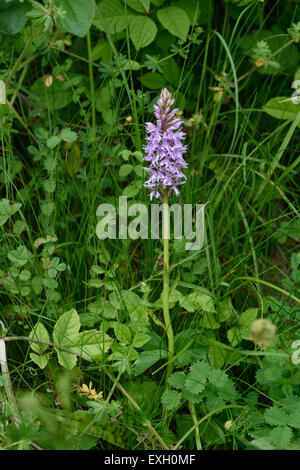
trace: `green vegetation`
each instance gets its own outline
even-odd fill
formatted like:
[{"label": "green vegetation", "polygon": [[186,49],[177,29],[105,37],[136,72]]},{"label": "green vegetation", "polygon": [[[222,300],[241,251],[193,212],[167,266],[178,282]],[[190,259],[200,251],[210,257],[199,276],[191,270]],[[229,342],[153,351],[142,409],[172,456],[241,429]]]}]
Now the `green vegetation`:
[{"label": "green vegetation", "polygon": [[[300,449],[300,225],[299,216],[300,60],[300,0],[45,0],[0,0],[0,327],[0,448],[7,449],[185,449],[211,450]],[[164,86],[173,94],[186,135],[187,182],[180,187],[180,196],[171,195],[169,204],[205,204],[205,244],[201,250],[185,251],[186,240],[169,240],[169,290],[163,295],[164,249],[163,240],[98,239],[96,208],[106,202],[117,208],[120,196],[128,196],[128,206],[138,202],[151,206],[144,167],[145,122],[154,122],[153,108]],[[174,352],[170,355],[170,328],[166,328],[163,311],[170,314],[174,336]]]}]

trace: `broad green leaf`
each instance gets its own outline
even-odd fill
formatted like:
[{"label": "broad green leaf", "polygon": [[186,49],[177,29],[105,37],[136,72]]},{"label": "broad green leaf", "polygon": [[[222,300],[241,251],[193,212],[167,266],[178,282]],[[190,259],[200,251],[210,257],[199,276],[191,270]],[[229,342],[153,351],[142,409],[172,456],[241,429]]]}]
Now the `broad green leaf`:
[{"label": "broad green leaf", "polygon": [[131,344],[132,336],[129,328],[124,324],[118,323],[116,322],[114,325],[114,329],[117,340],[125,344]]},{"label": "broad green leaf", "polygon": [[233,347],[237,346],[242,340],[242,338],[241,334],[242,328],[240,327],[233,327],[227,331],[227,336],[230,343]]},{"label": "broad green leaf", "polygon": [[64,108],[71,103],[73,96],[73,92],[71,88],[66,88],[64,83],[54,78],[52,85],[49,87],[47,87],[42,79],[42,77],[35,82],[31,88],[33,99],[38,107],[52,111]]},{"label": "broad green leaf", "polygon": [[30,357],[34,363],[35,363],[42,369],[44,369],[46,366],[48,362],[49,358],[49,354],[43,354],[41,355],[33,353],[30,353]]},{"label": "broad green leaf", "polygon": [[24,245],[20,245],[16,250],[13,250],[8,253],[8,257],[10,260],[10,261],[19,266],[22,266],[26,264],[29,258],[29,253]]},{"label": "broad green leaf", "polygon": [[[119,0],[113,0],[115,1],[107,0],[102,0],[98,6],[105,23],[110,33],[114,34],[123,31],[129,24],[134,15],[131,10],[127,8],[127,13],[124,4]],[[94,24],[102,30],[103,28],[101,23],[98,18],[96,13]]]},{"label": "broad green leaf", "polygon": [[147,46],[153,42],[155,38],[157,32],[157,28],[154,22],[149,17],[145,16],[137,16],[132,19],[130,23],[129,33],[132,41],[137,51],[138,50]]},{"label": "broad green leaf", "polygon": [[26,0],[22,3],[19,2],[19,0],[11,0],[8,2],[5,0],[0,0],[0,32],[5,34],[12,35],[16,34],[21,31],[24,27],[28,19],[26,14],[30,9],[30,3]]},{"label": "broad green leaf", "polygon": [[177,37],[185,41],[187,36],[190,24],[189,18],[186,12],[181,8],[175,6],[166,7],[161,9],[157,11],[157,15],[158,19],[164,28],[168,30],[172,34]]},{"label": "broad green leaf", "polygon": [[[75,339],[78,335],[80,327],[80,319],[75,309],[70,309],[72,310],[66,312],[59,318],[54,327],[53,334],[54,343],[61,346],[68,348],[73,349],[75,344]],[[56,349],[58,356],[58,360],[61,365],[67,368],[72,369],[76,364],[77,356],[57,348]]]},{"label": "broad green leaf", "polygon": [[136,333],[133,339],[133,344],[132,342],[133,347],[139,348],[143,346],[145,344],[150,340],[150,336],[146,334],[142,333]]},{"label": "broad green leaf", "polygon": [[276,97],[269,100],[263,107],[264,111],[268,114],[278,119],[293,120],[300,111],[300,104],[296,104],[291,101],[291,97],[287,97],[281,96],[283,97]]},{"label": "broad green leaf", "polygon": [[217,311],[217,319],[220,323],[221,322],[228,320],[233,317],[232,316],[233,312],[233,308],[230,297],[225,298],[227,299],[222,300],[218,306]]},{"label": "broad green leaf", "polygon": [[100,331],[93,329],[95,330],[87,330],[80,333],[73,340],[76,345],[71,348],[80,354],[85,355],[93,359],[100,360],[103,356],[104,353],[108,351],[112,344],[112,339],[102,331]]},{"label": "broad green leaf", "polygon": [[[50,341],[49,335],[46,329],[43,324],[40,321],[33,329],[30,334],[30,338],[37,340]],[[31,347],[36,353],[43,354],[49,347],[48,345],[31,342]]]},{"label": "broad green leaf", "polygon": [[64,13],[63,17],[58,17],[57,20],[58,26],[65,31],[66,31],[80,37],[84,37],[90,29],[95,13],[94,0],[56,0],[56,7],[59,7]]},{"label": "broad green leaf", "polygon": [[182,397],[182,393],[172,390],[166,390],[162,396],[161,401],[163,406],[168,410],[172,410],[178,407],[180,403]]},{"label": "broad green leaf", "polygon": [[164,350],[154,350],[150,351],[145,351],[140,354],[134,365],[134,370],[137,376],[138,375],[142,373],[153,365],[159,360],[161,359],[165,359],[167,356],[167,352]]},{"label": "broad green leaf", "polygon": [[148,88],[153,89],[162,89],[166,83],[166,81],[164,77],[158,73],[154,72],[148,72],[143,75],[139,80],[142,84]]},{"label": "broad green leaf", "polygon": [[248,309],[240,315],[239,320],[239,324],[240,326],[245,328],[249,328],[253,322],[257,317],[258,313],[258,308],[250,308]]},{"label": "broad green leaf", "polygon": [[4,224],[9,218],[10,217],[19,210],[22,205],[21,203],[16,203],[14,204],[10,203],[10,201],[6,199],[2,199],[0,202],[0,226]]},{"label": "broad green leaf", "polygon": [[123,0],[124,4],[126,2],[126,4],[134,10],[140,13],[148,13],[150,8],[150,0],[127,0]]},{"label": "broad green leaf", "polygon": [[208,354],[208,359],[210,364],[214,369],[218,369],[222,367],[225,361],[226,353],[224,349],[217,345],[213,344],[212,343],[209,347]]},{"label": "broad green leaf", "polygon": [[187,14],[189,18],[191,24],[194,25],[198,24],[199,16],[202,11],[203,7],[207,9],[207,5],[204,4],[208,3],[209,5],[210,0],[178,0],[180,1],[176,0],[173,5],[183,9]]},{"label": "broad green leaf", "polygon": [[105,39],[100,39],[97,44],[93,47],[91,55],[91,59],[92,61],[96,61],[101,58],[101,62],[105,63],[109,63],[111,61],[112,57],[112,51],[109,42]]}]

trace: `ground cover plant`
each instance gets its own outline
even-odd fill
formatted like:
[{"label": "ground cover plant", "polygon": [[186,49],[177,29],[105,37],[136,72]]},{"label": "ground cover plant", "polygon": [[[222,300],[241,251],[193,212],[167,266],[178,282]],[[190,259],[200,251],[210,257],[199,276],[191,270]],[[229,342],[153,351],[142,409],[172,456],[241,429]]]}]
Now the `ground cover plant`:
[{"label": "ground cover plant", "polygon": [[[300,249],[299,192],[300,60],[300,0],[0,0],[0,261],[0,445],[2,449],[161,450],[256,450],[300,450]],[[188,237],[175,237],[171,222],[170,239],[121,237],[100,239],[97,227],[103,221],[96,209],[102,204],[111,204],[118,215],[120,198],[127,198],[128,209],[141,202],[149,212],[151,203],[204,204],[204,245],[197,250],[187,250]]]}]

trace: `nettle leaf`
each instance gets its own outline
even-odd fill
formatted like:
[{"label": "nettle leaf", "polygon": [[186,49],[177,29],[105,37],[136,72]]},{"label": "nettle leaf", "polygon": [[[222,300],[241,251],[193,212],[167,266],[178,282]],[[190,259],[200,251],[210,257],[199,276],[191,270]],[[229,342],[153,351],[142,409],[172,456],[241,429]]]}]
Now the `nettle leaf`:
[{"label": "nettle leaf", "polygon": [[22,266],[26,264],[29,258],[29,253],[27,249],[24,245],[20,245],[16,250],[13,250],[8,253],[8,257],[10,260],[10,261],[19,266]]},{"label": "nettle leaf", "polygon": [[185,41],[187,36],[190,24],[189,18],[186,12],[181,8],[175,6],[166,7],[161,9],[157,11],[157,15],[158,19],[164,28],[168,30],[172,34],[177,37]]},{"label": "nettle leaf", "polygon": [[9,218],[15,213],[19,210],[22,205],[21,203],[13,203],[15,204],[10,203],[10,201],[6,199],[2,199],[0,202],[0,226],[4,225]]},{"label": "nettle leaf", "polygon": [[144,13],[147,12],[148,14],[150,7],[150,0],[126,0],[122,0],[125,2],[126,1],[126,4],[134,10],[140,13]]},{"label": "nettle leaf", "polygon": [[211,373],[211,368],[208,363],[203,361],[199,361],[190,367],[190,372],[187,377],[185,384],[186,388],[190,393],[194,394],[198,394],[204,390],[208,378]]},{"label": "nettle leaf", "polygon": [[61,17],[57,17],[57,22],[59,27],[65,31],[66,31],[80,37],[84,37],[87,33],[91,27],[95,12],[94,0],[84,0],[84,2],[81,0],[56,0],[56,6],[60,8],[65,14]]},{"label": "nettle leaf", "polygon": [[132,41],[137,51],[138,50],[147,46],[153,42],[157,33],[157,28],[153,20],[146,16],[139,16],[133,18],[130,23],[129,33]]},{"label": "nettle leaf", "polygon": [[[110,0],[103,0],[98,6],[102,16],[103,16],[105,23],[108,28],[109,32],[113,34],[121,32],[129,26],[130,22],[134,15],[131,12],[129,8],[125,9],[125,5],[119,0],[114,0],[113,2]],[[98,19],[97,14],[94,22],[97,27],[102,30],[103,28],[101,23]]]},{"label": "nettle leaf", "polygon": [[[80,319],[75,309],[70,309],[72,310],[66,312],[59,318],[54,327],[53,334],[54,343],[61,346],[68,348],[73,349],[76,344],[75,339],[78,335],[80,327]],[[55,348],[58,356],[58,360],[60,364],[64,367],[71,369],[76,365],[77,357],[74,355],[65,351]]]},{"label": "nettle leaf", "polygon": [[269,115],[278,119],[289,120],[293,120],[300,111],[300,104],[296,104],[291,101],[291,97],[276,97],[271,99],[263,106],[263,110]]},{"label": "nettle leaf", "polygon": [[172,410],[178,407],[180,403],[182,397],[182,393],[172,390],[168,390],[163,393],[161,400],[163,406],[168,410]]},{"label": "nettle leaf", "polygon": [[17,34],[19,32],[23,29],[28,19],[26,13],[31,9],[30,3],[26,0],[20,4],[19,0],[10,0],[8,3],[7,0],[0,0],[0,33],[11,35]]}]

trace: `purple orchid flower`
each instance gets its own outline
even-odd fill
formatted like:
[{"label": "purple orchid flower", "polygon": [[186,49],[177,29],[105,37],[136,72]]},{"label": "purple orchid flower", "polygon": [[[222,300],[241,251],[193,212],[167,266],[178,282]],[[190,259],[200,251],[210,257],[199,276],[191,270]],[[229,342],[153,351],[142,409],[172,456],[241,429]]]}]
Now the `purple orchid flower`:
[{"label": "purple orchid flower", "polygon": [[179,195],[178,186],[185,183],[186,177],[182,172],[182,168],[186,168],[187,164],[182,156],[186,151],[187,147],[182,144],[185,134],[181,129],[182,121],[174,117],[178,110],[177,108],[170,110],[175,100],[171,98],[171,93],[164,87],[156,105],[154,105],[154,113],[157,120],[156,125],[150,122],[146,122],[147,136],[147,145],[143,147],[146,153],[144,160],[150,162],[150,166],[144,169],[149,173],[149,178],[144,186],[151,190],[150,199],[161,197],[163,192],[168,191],[168,196],[174,191],[176,195]]}]

